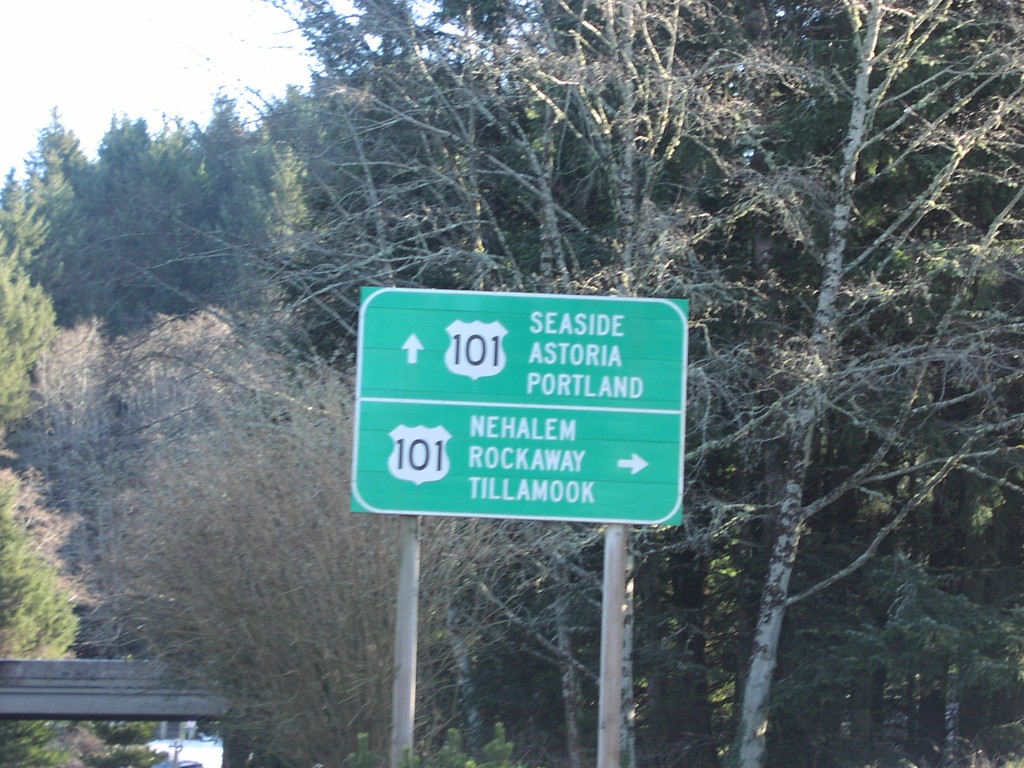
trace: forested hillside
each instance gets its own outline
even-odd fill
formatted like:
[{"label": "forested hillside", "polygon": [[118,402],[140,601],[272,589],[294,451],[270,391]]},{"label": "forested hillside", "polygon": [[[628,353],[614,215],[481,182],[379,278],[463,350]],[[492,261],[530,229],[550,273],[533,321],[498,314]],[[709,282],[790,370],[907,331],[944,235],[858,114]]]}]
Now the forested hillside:
[{"label": "forested hillside", "polygon": [[[393,520],[348,513],[349,420],[359,286],[372,285],[676,298],[691,300],[684,525],[631,531],[624,760],[641,768],[944,766],[1002,765],[1024,758],[1024,56],[1024,10],[1016,0],[694,0],[361,2],[346,16],[325,0],[273,0],[299,23],[320,66],[311,81],[246,125],[229,101],[218,101],[211,123],[150,130],[142,121],[115,120],[93,159],[58,121],[44,129],[25,175],[8,177],[0,202],[0,333],[6,333],[0,383],[7,463],[39,497],[34,533],[55,540],[80,621],[75,651],[82,656],[150,655],[216,683],[237,709],[225,728],[264,767],[342,764],[363,731],[382,754],[388,735],[395,557]],[[500,722],[525,764],[580,768],[594,759],[602,531],[588,526],[437,519],[424,526],[417,736],[430,754],[453,726],[476,755]]]}]

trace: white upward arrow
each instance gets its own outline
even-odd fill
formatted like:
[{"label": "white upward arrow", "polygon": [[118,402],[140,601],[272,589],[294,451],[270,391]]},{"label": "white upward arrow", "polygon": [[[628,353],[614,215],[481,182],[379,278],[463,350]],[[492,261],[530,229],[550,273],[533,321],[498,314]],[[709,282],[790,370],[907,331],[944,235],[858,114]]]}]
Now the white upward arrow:
[{"label": "white upward arrow", "polygon": [[424,349],[423,345],[415,334],[411,334],[401,348],[407,352],[407,363],[415,365],[417,363],[418,353]]},{"label": "white upward arrow", "polygon": [[634,452],[631,457],[627,459],[619,459],[616,465],[620,468],[627,468],[631,470],[631,475],[634,475],[646,468],[648,466],[648,462]]}]

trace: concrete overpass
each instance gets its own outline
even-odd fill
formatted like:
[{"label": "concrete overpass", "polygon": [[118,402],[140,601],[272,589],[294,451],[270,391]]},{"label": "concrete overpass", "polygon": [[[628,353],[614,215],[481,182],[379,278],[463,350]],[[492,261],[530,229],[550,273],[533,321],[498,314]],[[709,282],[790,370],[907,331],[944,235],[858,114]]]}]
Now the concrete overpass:
[{"label": "concrete overpass", "polygon": [[113,660],[0,660],[0,719],[47,720],[111,720],[180,721],[217,718],[225,713],[225,706],[205,692],[185,687],[168,678],[160,666],[152,662]]}]

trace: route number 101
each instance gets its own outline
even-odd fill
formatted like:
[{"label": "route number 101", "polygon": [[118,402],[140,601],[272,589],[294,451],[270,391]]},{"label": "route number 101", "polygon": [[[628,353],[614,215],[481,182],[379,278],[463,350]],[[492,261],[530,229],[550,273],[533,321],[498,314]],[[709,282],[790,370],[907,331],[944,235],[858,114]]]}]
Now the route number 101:
[{"label": "route number 101", "polygon": [[431,427],[421,426],[410,427],[403,424],[393,429],[389,434],[393,444],[391,453],[388,459],[388,469],[392,476],[418,485],[422,483],[440,480],[448,474],[450,467],[450,460],[446,451],[447,443],[451,436],[443,426]]}]

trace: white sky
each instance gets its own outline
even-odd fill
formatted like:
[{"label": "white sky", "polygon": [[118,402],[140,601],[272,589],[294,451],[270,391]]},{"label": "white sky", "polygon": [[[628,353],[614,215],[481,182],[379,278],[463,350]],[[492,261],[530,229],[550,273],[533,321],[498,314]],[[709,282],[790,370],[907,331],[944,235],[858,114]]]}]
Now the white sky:
[{"label": "white sky", "polygon": [[288,16],[264,0],[0,0],[0,182],[12,166],[20,173],[29,154],[35,149],[39,131],[48,125],[55,108],[63,125],[77,134],[87,155],[93,157],[113,117],[145,118],[152,133],[160,130],[166,117],[206,124],[214,97],[220,92],[238,98],[240,109],[283,95],[288,84],[307,86],[310,65],[302,40]]}]

